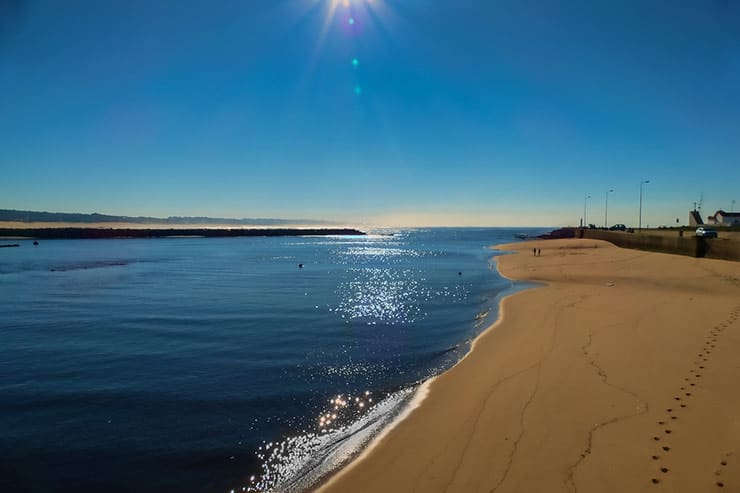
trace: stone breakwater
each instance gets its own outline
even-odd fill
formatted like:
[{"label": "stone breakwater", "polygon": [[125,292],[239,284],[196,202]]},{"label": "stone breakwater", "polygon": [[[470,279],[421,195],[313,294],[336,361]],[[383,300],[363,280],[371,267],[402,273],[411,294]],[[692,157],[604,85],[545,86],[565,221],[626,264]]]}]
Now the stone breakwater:
[{"label": "stone breakwater", "polygon": [[0,237],[22,237],[42,239],[94,239],[117,238],[149,238],[172,237],[255,237],[278,236],[343,236],[366,235],[361,231],[349,228],[333,228],[311,229],[294,228],[260,229],[219,229],[213,228],[185,229],[178,228],[158,229],[110,228],[48,228],[30,229],[0,228]]}]

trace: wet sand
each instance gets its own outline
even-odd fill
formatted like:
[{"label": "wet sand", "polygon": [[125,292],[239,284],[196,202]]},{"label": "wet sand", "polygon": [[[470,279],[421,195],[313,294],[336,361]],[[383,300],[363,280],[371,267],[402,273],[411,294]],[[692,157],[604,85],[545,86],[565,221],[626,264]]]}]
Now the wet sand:
[{"label": "wet sand", "polygon": [[[524,291],[503,299],[500,320],[475,341],[472,351],[452,369],[428,383],[426,396],[418,407],[319,490],[330,492],[440,492],[691,492],[740,491],[740,263],[621,249],[603,241],[574,239],[519,243],[498,248],[520,253],[498,257],[499,270],[508,278],[542,282],[544,286]],[[539,258],[532,255],[532,248],[542,249]]]}]

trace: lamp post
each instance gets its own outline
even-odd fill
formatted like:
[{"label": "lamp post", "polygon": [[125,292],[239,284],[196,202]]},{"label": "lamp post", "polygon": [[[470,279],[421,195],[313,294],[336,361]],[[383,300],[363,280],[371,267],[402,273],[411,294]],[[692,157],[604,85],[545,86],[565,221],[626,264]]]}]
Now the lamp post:
[{"label": "lamp post", "polygon": [[587,226],[586,217],[586,208],[587,200],[592,197],[589,195],[585,195],[584,202],[583,224],[583,226],[584,230]]},{"label": "lamp post", "polygon": [[649,179],[644,181],[640,182],[640,197],[639,212],[639,216],[638,231],[641,231],[641,224],[642,208],[643,190],[643,186],[644,184],[648,184],[650,183]]},{"label": "lamp post", "polygon": [[615,191],[612,189],[610,189],[606,191],[605,196],[605,214],[604,227],[608,229],[608,199],[609,193],[613,193]]}]

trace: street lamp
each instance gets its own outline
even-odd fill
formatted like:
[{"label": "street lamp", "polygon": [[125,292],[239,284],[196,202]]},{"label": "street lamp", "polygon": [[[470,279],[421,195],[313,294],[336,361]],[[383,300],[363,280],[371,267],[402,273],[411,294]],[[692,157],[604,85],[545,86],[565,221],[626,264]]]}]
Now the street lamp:
[{"label": "street lamp", "polygon": [[610,189],[606,191],[605,196],[605,214],[604,227],[608,229],[608,197],[609,193],[613,193],[615,191],[612,189]]},{"label": "street lamp", "polygon": [[640,183],[640,195],[639,216],[639,220],[638,231],[641,231],[641,225],[642,207],[643,189],[643,185],[645,184],[649,184],[650,182],[649,180],[645,180]]},{"label": "street lamp", "polygon": [[589,195],[585,195],[584,202],[583,224],[583,226],[584,230],[587,226],[586,217],[586,208],[587,200],[591,198],[591,196]]}]

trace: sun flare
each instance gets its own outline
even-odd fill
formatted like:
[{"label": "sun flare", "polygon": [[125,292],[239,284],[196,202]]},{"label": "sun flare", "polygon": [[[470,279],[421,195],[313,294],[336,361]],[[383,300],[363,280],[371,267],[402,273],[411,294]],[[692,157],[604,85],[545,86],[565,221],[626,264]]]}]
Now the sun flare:
[{"label": "sun flare", "polygon": [[[309,60],[309,67],[313,66],[324,47],[332,27],[338,25],[343,25],[341,32],[349,38],[363,36],[367,27],[378,23],[383,16],[388,14],[385,4],[380,0],[327,0],[319,3],[324,5],[325,13]],[[351,89],[358,97],[362,91],[360,84],[355,84]],[[359,63],[357,57],[353,57],[350,62],[353,69],[358,69]]]},{"label": "sun flare", "polygon": [[365,3],[370,4],[374,3],[374,0],[330,0],[332,7],[337,8],[335,7],[342,6],[347,8],[353,5]]}]

